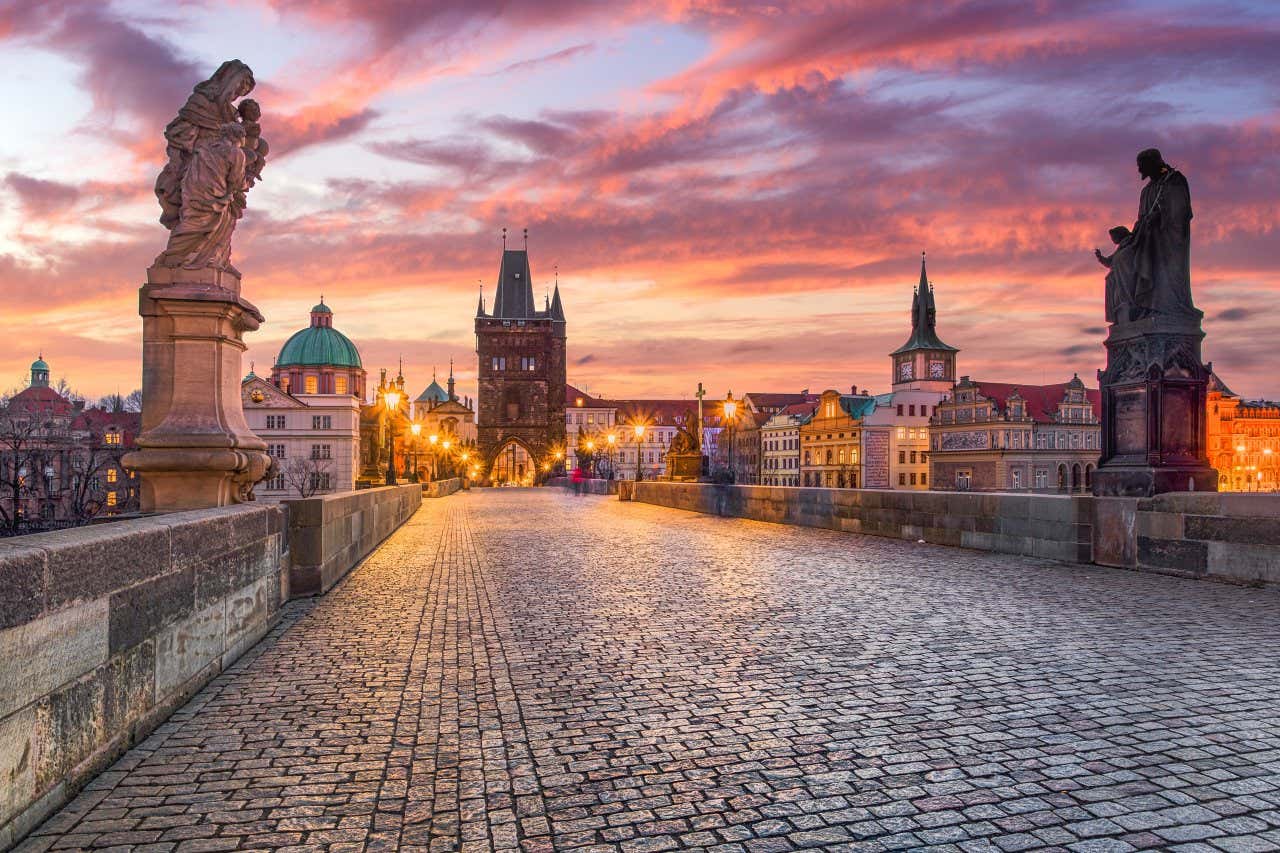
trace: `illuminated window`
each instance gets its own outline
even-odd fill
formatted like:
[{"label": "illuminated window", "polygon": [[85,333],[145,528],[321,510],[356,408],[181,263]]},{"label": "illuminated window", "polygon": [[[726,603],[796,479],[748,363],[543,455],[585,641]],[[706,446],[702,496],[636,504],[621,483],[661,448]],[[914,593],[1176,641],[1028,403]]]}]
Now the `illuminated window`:
[{"label": "illuminated window", "polygon": [[344,394],[348,393],[348,378],[344,375],[335,376],[334,386],[335,394]]},{"label": "illuminated window", "polygon": [[305,394],[316,394],[318,387],[318,378],[312,374],[305,377]]},{"label": "illuminated window", "polygon": [[106,496],[106,505],[109,507],[113,507],[117,505],[117,493],[114,491],[109,491]]},{"label": "illuminated window", "polygon": [[105,443],[109,445],[120,445],[122,442],[122,435],[118,432],[112,431],[106,433],[104,437]]},{"label": "illuminated window", "polygon": [[106,478],[108,483],[116,483],[118,478],[118,472],[116,468],[111,468],[107,470],[107,476]]},{"label": "illuminated window", "polygon": [[899,427],[897,430],[897,439],[906,439],[906,429],[903,427]]}]

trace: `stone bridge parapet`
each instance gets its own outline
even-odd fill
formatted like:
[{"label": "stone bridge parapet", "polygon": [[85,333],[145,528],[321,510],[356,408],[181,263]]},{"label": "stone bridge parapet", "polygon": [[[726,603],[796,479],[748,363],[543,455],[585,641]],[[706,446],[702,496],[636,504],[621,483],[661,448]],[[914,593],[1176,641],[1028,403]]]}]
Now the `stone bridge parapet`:
[{"label": "stone bridge parapet", "polygon": [[243,504],[28,536],[0,544],[0,850],[14,843],[131,745],[139,740],[269,631],[288,592],[287,508],[273,505]]}]

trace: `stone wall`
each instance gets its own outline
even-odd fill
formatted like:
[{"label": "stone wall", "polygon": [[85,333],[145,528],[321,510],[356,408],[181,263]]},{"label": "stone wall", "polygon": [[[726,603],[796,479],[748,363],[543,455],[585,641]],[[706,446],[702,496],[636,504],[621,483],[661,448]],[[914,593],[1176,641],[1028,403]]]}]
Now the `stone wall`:
[{"label": "stone wall", "polygon": [[281,506],[256,504],[188,512],[30,536],[0,544],[0,850],[14,843],[263,636],[277,618],[281,601],[288,596],[286,512]]},{"label": "stone wall", "polygon": [[428,498],[437,498],[450,495],[462,489],[462,482],[461,478],[449,478],[422,484],[422,489],[423,497]]},{"label": "stone wall", "polygon": [[419,508],[423,497],[423,487],[419,484],[407,484],[284,501],[288,509],[288,527],[291,555],[289,567],[290,588],[294,597],[323,593],[329,589]]},{"label": "stone wall", "polygon": [[1280,585],[1280,495],[1227,493],[1168,493],[1148,499],[1136,499],[1134,564],[1138,569],[1257,585]]},{"label": "stone wall", "polygon": [[955,492],[922,492],[755,486],[733,486],[655,481],[644,481],[626,487],[634,500],[705,513],[817,527],[999,552],[1078,562],[1089,562],[1092,537],[1092,496]]}]

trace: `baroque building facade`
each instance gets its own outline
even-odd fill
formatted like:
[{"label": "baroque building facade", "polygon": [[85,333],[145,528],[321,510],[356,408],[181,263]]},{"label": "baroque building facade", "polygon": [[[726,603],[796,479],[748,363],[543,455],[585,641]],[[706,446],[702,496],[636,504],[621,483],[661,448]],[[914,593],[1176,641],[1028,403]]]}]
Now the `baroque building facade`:
[{"label": "baroque building facade", "polygon": [[760,429],[762,466],[760,484],[772,486],[797,486],[801,485],[800,458],[800,428],[812,415],[817,405],[816,401],[791,404],[782,408],[770,416]]},{"label": "baroque building facade", "polygon": [[1082,492],[1089,490],[1100,453],[1099,390],[1086,388],[1078,376],[1063,384],[1038,386],[976,381],[964,375],[930,420],[929,486],[935,490]]},{"label": "baroque building facade", "polygon": [[1280,403],[1266,400],[1245,400],[1233,392],[1214,374],[1210,374],[1207,391],[1206,444],[1211,465],[1218,471],[1219,491],[1275,492],[1280,489]]},{"label": "baroque building facade", "polygon": [[249,428],[266,442],[274,464],[269,476],[254,488],[258,499],[270,501],[354,490],[360,466],[360,408],[367,378],[357,347],[333,326],[334,313],[322,300],[311,309],[309,325],[292,335],[283,345],[272,368],[269,382],[250,371],[241,384],[241,399]]},{"label": "baroque building facade", "polygon": [[492,311],[486,311],[482,295],[475,318],[478,363],[477,448],[483,481],[494,484],[515,483],[531,485],[548,471],[555,452],[565,447],[566,321],[557,284],[543,311],[536,309],[527,250],[503,249]]},{"label": "baroque building facade", "polygon": [[799,429],[800,447],[800,486],[835,488],[860,488],[861,441],[863,420],[875,407],[875,398],[865,395],[843,394],[836,390],[827,390],[821,394],[813,414]]}]

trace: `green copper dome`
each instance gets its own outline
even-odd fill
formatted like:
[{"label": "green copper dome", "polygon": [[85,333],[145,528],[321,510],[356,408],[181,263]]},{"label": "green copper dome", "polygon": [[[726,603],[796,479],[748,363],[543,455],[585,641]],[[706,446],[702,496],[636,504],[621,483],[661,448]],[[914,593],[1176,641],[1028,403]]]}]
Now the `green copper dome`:
[{"label": "green copper dome", "polygon": [[277,366],[325,366],[362,368],[361,358],[355,345],[344,335],[332,327],[332,310],[322,302],[311,309],[311,326],[295,333],[283,346],[277,359]]},{"label": "green copper dome", "polygon": [[32,370],[42,370],[46,371],[49,370],[49,365],[40,357],[30,365]]}]

